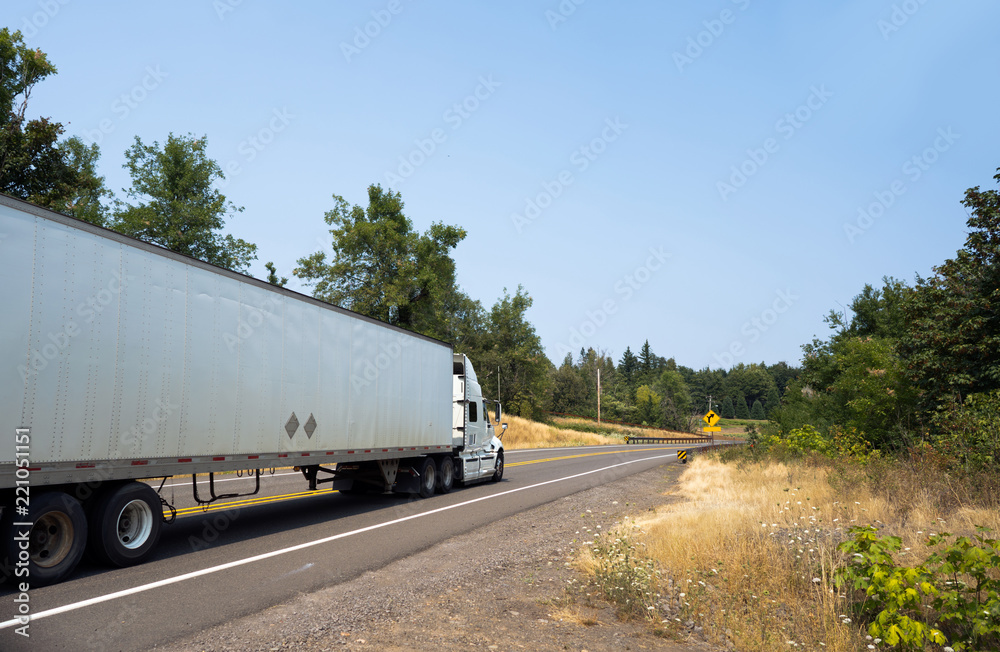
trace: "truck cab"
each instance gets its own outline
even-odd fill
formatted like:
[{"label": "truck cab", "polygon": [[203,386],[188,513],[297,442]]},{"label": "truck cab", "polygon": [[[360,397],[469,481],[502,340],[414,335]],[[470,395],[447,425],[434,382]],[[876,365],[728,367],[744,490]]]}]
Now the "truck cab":
[{"label": "truck cab", "polygon": [[489,478],[500,480],[503,474],[503,446],[501,438],[507,424],[501,424],[502,410],[500,402],[483,398],[481,387],[472,364],[466,355],[456,353],[453,357],[453,446],[458,453],[459,466],[457,476],[463,483]]}]

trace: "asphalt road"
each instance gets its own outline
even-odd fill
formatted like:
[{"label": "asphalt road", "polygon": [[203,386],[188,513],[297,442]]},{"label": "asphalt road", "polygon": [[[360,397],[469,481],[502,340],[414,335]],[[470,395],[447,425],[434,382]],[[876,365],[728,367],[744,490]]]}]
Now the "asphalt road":
[{"label": "asphalt road", "polygon": [[[29,591],[30,639],[14,633],[18,595],[10,585],[0,586],[0,650],[146,650],[182,636],[262,610],[306,592],[342,582],[470,530],[576,492],[663,464],[676,462],[676,451],[693,445],[634,445],[507,451],[505,480],[463,487],[425,500],[396,495],[350,497],[327,489],[309,493],[302,475],[285,469],[262,478],[260,495],[214,504],[208,512],[192,509],[190,480],[177,479],[162,490],[166,497],[173,495],[180,514],[174,524],[165,527],[159,546],[149,562],[131,569],[110,569],[83,562],[68,582]],[[216,492],[252,491],[253,480],[226,477],[217,483]]]}]

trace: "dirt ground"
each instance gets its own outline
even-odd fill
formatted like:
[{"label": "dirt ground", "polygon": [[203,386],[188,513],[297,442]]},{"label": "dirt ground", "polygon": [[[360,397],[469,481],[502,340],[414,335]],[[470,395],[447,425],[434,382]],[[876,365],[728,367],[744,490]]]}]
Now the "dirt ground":
[{"label": "dirt ground", "polygon": [[628,514],[644,511],[671,499],[663,496],[680,472],[679,465],[670,465],[579,493],[448,540],[425,551],[345,582],[157,648],[174,652],[193,650],[355,650],[360,652],[425,650],[464,651],[469,649],[553,651],[654,650],[689,652],[713,649],[701,642],[671,640],[654,635],[644,623],[621,623],[610,606],[595,597],[584,576],[567,564],[590,532],[611,527]]}]

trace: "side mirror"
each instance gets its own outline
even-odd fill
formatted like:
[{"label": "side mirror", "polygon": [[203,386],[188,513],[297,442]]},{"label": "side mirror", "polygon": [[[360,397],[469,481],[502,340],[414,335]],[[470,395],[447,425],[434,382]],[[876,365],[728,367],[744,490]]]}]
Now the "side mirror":
[{"label": "side mirror", "polygon": [[502,438],[506,431],[508,427],[508,423],[502,423],[501,426],[501,433],[500,433],[498,438],[502,440]]}]

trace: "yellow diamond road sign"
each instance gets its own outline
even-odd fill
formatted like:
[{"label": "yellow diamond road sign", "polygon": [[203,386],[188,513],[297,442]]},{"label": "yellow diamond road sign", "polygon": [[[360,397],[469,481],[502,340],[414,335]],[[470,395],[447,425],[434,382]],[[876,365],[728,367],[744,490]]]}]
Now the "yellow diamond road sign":
[{"label": "yellow diamond road sign", "polygon": [[706,423],[710,426],[714,426],[721,419],[715,412],[710,410],[707,414],[704,415],[703,420]]}]

